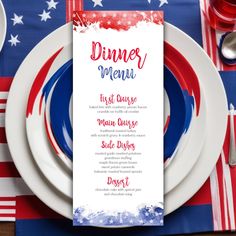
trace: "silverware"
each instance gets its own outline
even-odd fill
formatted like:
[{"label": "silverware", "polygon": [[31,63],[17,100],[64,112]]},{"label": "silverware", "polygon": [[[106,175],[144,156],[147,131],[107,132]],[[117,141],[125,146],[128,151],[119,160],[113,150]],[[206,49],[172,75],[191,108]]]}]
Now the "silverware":
[{"label": "silverware", "polygon": [[224,38],[222,43],[221,52],[224,58],[228,59],[229,60],[235,60],[236,58],[236,32],[230,32],[232,33],[228,33]]},{"label": "silverware", "polygon": [[234,116],[235,110],[233,104],[230,104],[230,139],[229,156],[229,165],[232,167],[236,166],[236,150],[235,137],[234,120]]}]

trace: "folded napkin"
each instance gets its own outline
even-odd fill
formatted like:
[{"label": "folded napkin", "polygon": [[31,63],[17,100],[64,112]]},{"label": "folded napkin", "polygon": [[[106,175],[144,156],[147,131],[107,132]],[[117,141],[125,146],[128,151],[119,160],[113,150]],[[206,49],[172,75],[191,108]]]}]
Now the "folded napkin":
[{"label": "folded napkin", "polygon": [[[72,222],[58,215],[42,203],[26,186],[18,173],[10,156],[6,142],[4,123],[5,104],[12,79],[20,64],[34,46],[48,34],[71,19],[73,9],[80,9],[81,5],[86,10],[163,10],[165,14],[165,20],[181,29],[193,38],[197,43],[203,47],[213,60],[219,70],[225,70],[221,74],[229,101],[236,106],[236,92],[235,68],[223,65],[219,59],[217,45],[220,32],[210,29],[204,19],[201,7],[204,11],[204,1],[194,0],[128,0],[124,1],[104,0],[87,0],[83,2],[75,0],[57,0],[56,9],[50,7],[46,1],[20,0],[3,0],[7,15],[8,27],[6,40],[3,50],[0,54],[0,157],[0,221],[16,221],[16,235],[20,236],[35,235],[84,235],[116,235],[153,236],[165,234],[177,234],[212,231],[229,230],[235,230],[236,183],[236,169],[230,168],[228,164],[229,136],[229,127],[227,132],[225,144],[218,162],[210,177],[196,195],[182,207],[165,218],[165,227],[135,227],[127,229],[105,229],[85,227],[86,228],[72,228]],[[14,14],[22,17],[23,24],[14,24]],[[50,18],[45,22],[42,18],[43,11],[50,12]],[[17,43],[12,43],[12,37],[19,39]]]}]

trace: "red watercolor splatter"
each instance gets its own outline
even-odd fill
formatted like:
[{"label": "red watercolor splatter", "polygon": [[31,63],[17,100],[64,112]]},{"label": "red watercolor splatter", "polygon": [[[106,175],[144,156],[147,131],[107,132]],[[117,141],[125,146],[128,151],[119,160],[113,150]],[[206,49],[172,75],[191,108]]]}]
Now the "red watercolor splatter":
[{"label": "red watercolor splatter", "polygon": [[196,105],[196,112],[197,116],[199,114],[200,106],[200,97],[201,99],[200,88],[198,78],[195,72],[189,63],[181,53],[176,50],[176,49],[166,42],[164,44],[165,51],[164,56],[164,62],[165,64],[174,75],[178,81],[180,85],[183,90],[187,90],[190,95],[193,96],[193,94],[195,99]]},{"label": "red watercolor splatter", "polygon": [[40,70],[35,79],[31,89],[29,97],[27,106],[26,117],[27,117],[31,114],[32,114],[33,109],[36,98],[45,80],[49,70],[52,64],[63,48],[62,46],[52,57],[51,56],[48,60],[43,66]]},{"label": "red watercolor splatter", "polygon": [[119,31],[122,30],[129,30],[132,26],[136,26],[138,22],[144,21],[148,22],[152,22],[155,23],[159,25],[163,25],[164,20],[163,19],[163,12],[161,11],[127,11],[129,12],[123,11],[88,11],[75,11],[73,14],[73,20],[74,30],[76,30],[78,26],[83,26],[87,27],[87,26],[95,23],[99,23],[100,27],[100,28],[109,29],[114,29]]}]

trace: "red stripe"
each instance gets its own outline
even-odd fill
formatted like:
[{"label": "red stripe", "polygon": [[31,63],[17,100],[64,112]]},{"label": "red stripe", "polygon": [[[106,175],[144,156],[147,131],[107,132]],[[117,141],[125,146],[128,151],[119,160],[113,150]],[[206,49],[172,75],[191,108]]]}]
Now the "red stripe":
[{"label": "red stripe", "polygon": [[75,9],[72,10],[74,11],[79,11],[83,10],[83,0],[74,0],[75,2]]},{"label": "red stripe", "polygon": [[215,65],[217,65],[217,55],[216,51],[217,49],[216,36],[215,31],[212,27],[210,30],[212,45],[212,52],[213,58],[212,58]]},{"label": "red stripe", "polygon": [[231,179],[232,181],[231,180],[232,184],[233,198],[234,200],[234,211],[235,223],[236,225],[236,169],[234,168],[230,168]]},{"label": "red stripe", "polygon": [[13,162],[0,162],[0,178],[7,178],[12,177],[12,178],[16,177],[20,177],[20,176]]},{"label": "red stripe", "polygon": [[11,84],[13,80],[13,78],[7,77],[0,77],[0,91],[4,91],[5,92],[9,91]]},{"label": "red stripe", "polygon": [[211,197],[210,184],[210,180],[208,177],[208,179],[198,192],[188,201],[185,205],[191,206],[194,205],[211,204]]},{"label": "red stripe", "polygon": [[223,65],[223,70],[226,71],[236,71],[236,65],[232,65],[232,66],[224,64]]},{"label": "red stripe", "polygon": [[5,104],[7,101],[7,99],[0,99],[0,103],[3,104]]},{"label": "red stripe", "polygon": [[16,205],[11,206],[5,205],[7,206],[1,206],[0,204],[0,209],[12,209],[10,210],[15,209],[16,209]]},{"label": "red stripe", "polygon": [[168,116],[166,122],[164,126],[164,133],[165,133],[169,125],[170,121],[170,116]]},{"label": "red stripe", "polygon": [[72,21],[71,20],[71,7],[70,9],[71,4],[71,0],[66,0],[66,22]]},{"label": "red stripe", "polygon": [[16,201],[16,197],[0,197],[0,201]]},{"label": "red stripe", "polygon": [[54,219],[63,218],[63,217],[59,215],[49,208],[43,203],[35,196],[17,196],[17,219],[46,219],[44,218],[50,219]]},{"label": "red stripe", "polygon": [[5,109],[0,109],[0,113],[5,113]]},{"label": "red stripe", "polygon": [[67,22],[70,22],[72,19],[72,13],[73,9],[72,0],[66,0],[67,4]]},{"label": "red stripe", "polygon": [[2,214],[1,212],[0,217],[1,220],[1,217],[16,217],[16,214]]},{"label": "red stripe", "polygon": [[83,10],[83,0],[66,0],[66,22],[68,22],[72,21],[73,12],[75,11],[79,11]]},{"label": "red stripe", "polygon": [[0,127],[0,143],[7,143],[6,135],[5,131],[5,128],[4,127]]}]

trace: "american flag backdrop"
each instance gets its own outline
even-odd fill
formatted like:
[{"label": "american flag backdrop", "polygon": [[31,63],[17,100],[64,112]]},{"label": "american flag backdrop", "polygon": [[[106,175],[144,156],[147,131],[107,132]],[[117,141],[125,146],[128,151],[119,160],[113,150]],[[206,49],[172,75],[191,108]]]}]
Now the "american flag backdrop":
[{"label": "american flag backdrop", "polygon": [[83,9],[90,10],[163,10],[165,14],[165,20],[175,25],[189,35],[204,48],[219,69],[226,91],[229,103],[236,105],[236,68],[223,65],[219,59],[217,46],[221,32],[210,29],[204,18],[206,0],[127,0],[123,1],[107,0],[32,0],[2,0],[6,11],[8,27],[6,39],[3,49],[0,54],[0,221],[16,221],[16,235],[23,236],[40,235],[113,235],[154,236],[164,234],[203,232],[207,231],[236,230],[236,169],[230,168],[228,164],[229,148],[229,139],[230,125],[228,129],[224,146],[219,160],[210,177],[196,195],[182,207],[166,218],[164,227],[148,227],[113,230],[90,228],[73,228],[71,222],[58,215],[42,203],[28,188],[18,173],[11,158],[7,145],[4,124],[4,117],[7,95],[15,73],[20,65],[31,49],[47,35],[60,26],[71,20],[73,10]]}]

